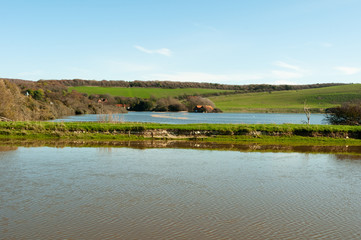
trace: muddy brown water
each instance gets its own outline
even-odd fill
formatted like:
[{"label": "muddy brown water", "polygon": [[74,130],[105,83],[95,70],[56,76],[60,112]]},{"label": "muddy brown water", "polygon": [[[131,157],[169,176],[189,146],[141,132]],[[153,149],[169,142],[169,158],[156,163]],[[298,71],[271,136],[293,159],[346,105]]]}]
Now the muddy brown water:
[{"label": "muddy brown water", "polygon": [[2,239],[361,239],[361,159],[356,155],[291,152],[249,152],[242,150],[208,150],[165,148],[137,149],[133,148],[95,147],[9,147],[0,152],[0,235]]}]

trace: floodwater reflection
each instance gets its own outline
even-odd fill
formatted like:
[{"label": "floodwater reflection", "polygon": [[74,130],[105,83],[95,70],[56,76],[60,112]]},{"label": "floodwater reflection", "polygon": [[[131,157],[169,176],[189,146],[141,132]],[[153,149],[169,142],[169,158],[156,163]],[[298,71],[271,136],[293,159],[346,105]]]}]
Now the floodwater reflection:
[{"label": "floodwater reflection", "polygon": [[20,147],[14,151],[0,153],[0,235],[6,239],[210,239],[359,239],[361,235],[359,222],[361,215],[361,160],[350,155],[290,152],[248,152],[242,150],[245,146],[232,151],[227,150],[167,148],[131,148],[122,146],[101,148],[91,147],[63,147],[59,148],[53,147]]},{"label": "floodwater reflection", "polygon": [[[114,140],[116,141],[78,140],[27,140],[3,139],[0,143],[0,150],[7,151],[17,150],[17,146],[28,147],[45,147],[43,146],[60,148],[69,147],[95,147],[101,149],[101,151],[110,151],[114,148],[120,148],[125,147],[138,149],[161,148],[189,149],[210,150],[236,151],[247,152],[288,152],[311,153],[326,153],[344,155],[352,155],[353,159],[361,158],[361,146],[349,146],[345,145],[333,146],[326,146],[308,145],[300,146],[284,145],[268,144],[270,145],[254,143],[249,144],[241,143],[233,143],[211,142],[192,140],[193,141],[169,140],[147,140],[135,141],[137,140],[124,141]],[[345,158],[346,156],[341,157]]]},{"label": "floodwater reflection", "polygon": [[19,148],[15,146],[0,146],[0,152],[11,151],[17,150]]}]

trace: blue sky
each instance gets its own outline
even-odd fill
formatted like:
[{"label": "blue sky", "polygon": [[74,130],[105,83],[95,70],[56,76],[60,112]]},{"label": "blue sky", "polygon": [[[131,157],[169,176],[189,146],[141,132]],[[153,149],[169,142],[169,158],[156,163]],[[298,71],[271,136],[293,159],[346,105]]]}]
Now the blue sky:
[{"label": "blue sky", "polygon": [[236,84],[266,83],[271,84],[301,84],[335,82],[361,83],[361,1],[357,0],[221,0],[53,0],[0,0],[0,77],[34,80],[45,79],[72,79],[76,78],[102,80],[158,80],[191,81]]}]

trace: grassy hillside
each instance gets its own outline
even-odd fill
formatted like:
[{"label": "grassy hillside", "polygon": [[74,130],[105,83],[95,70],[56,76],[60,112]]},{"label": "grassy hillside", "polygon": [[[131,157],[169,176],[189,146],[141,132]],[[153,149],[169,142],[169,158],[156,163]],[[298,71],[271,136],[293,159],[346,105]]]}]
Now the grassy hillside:
[{"label": "grassy hillside", "polygon": [[114,113],[121,112],[125,112],[126,110],[109,103],[99,104],[96,99],[90,99],[82,94],[77,92],[66,92],[67,88],[59,84],[44,84],[36,82],[20,80],[16,81],[0,79],[0,121],[3,119],[27,121],[32,120],[47,120],[57,118],[61,116],[81,114]]},{"label": "grassy hillside", "polygon": [[[267,92],[239,94],[224,95],[209,97],[216,105],[216,107],[226,112],[303,112],[304,101],[306,100],[307,105],[313,112],[322,112],[324,109],[340,105],[341,103],[356,100],[361,100],[361,84],[352,84],[350,85],[344,85],[328,87],[297,90]],[[232,92],[232,90],[222,90],[212,89],[190,88],[164,89],[160,88],[140,88],[134,87],[130,88],[112,87],[78,86],[80,87],[68,87],[69,91],[75,90],[79,92],[90,94],[109,94],[115,96],[149,98],[153,96],[157,98],[166,97],[173,97],[180,96],[185,94],[189,95],[206,94],[221,92]]]},{"label": "grassy hillside", "polygon": [[361,84],[354,84],[350,85],[346,85],[312,89],[283,91],[267,93],[258,93],[240,94],[223,96],[209,97],[216,105],[219,108],[226,112],[302,112],[304,103],[306,99],[308,107],[316,111],[321,111],[327,108],[339,105],[343,102],[355,100],[361,100]]},{"label": "grassy hillside", "polygon": [[173,97],[180,96],[185,94],[189,95],[206,94],[222,92],[233,92],[233,90],[206,89],[196,88],[181,88],[173,89],[151,88],[138,88],[132,87],[134,88],[110,87],[104,87],[82,86],[77,87],[69,87],[68,90],[70,91],[75,90],[82,93],[93,94],[109,94],[113,96],[135,97],[144,98],[149,98],[152,96],[157,97],[155,98],[168,97],[168,96]]}]

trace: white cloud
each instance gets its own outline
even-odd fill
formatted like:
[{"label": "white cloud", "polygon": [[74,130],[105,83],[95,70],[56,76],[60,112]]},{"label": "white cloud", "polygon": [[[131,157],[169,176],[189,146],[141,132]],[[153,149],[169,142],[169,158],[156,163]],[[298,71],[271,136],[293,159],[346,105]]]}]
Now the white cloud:
[{"label": "white cloud", "polygon": [[361,68],[349,67],[339,66],[341,67],[335,67],[336,70],[340,71],[345,74],[348,75],[352,75],[357,73],[361,71]]},{"label": "white cloud", "polygon": [[197,82],[226,83],[238,83],[244,81],[257,80],[265,78],[266,77],[262,74],[214,74],[199,72],[177,72],[179,73],[169,74],[152,74],[145,76],[143,76],[147,79],[167,80],[176,81],[182,81]]},{"label": "white cloud", "polygon": [[278,61],[274,63],[274,65],[284,68],[290,69],[292,70],[299,71],[301,70],[300,67],[286,63],[281,61]]},{"label": "white cloud", "polygon": [[273,63],[274,65],[284,69],[278,70],[272,70],[271,73],[271,77],[277,79],[282,81],[280,82],[284,82],[284,80],[288,79],[303,78],[306,71],[300,67],[295,65],[290,64],[285,62],[279,61],[277,61]]},{"label": "white cloud", "polygon": [[299,72],[282,71],[275,70],[271,71],[271,72],[274,78],[275,77],[279,79],[288,79],[299,78],[303,77],[303,74]]},{"label": "white cloud", "polygon": [[295,82],[283,80],[279,80],[274,82],[271,84],[280,85],[295,85],[300,84]]},{"label": "white cloud", "polygon": [[172,55],[172,51],[170,49],[166,48],[157,49],[153,50],[147,49],[141,46],[135,45],[134,47],[140,51],[150,54],[158,54],[166,56],[170,56]]}]

